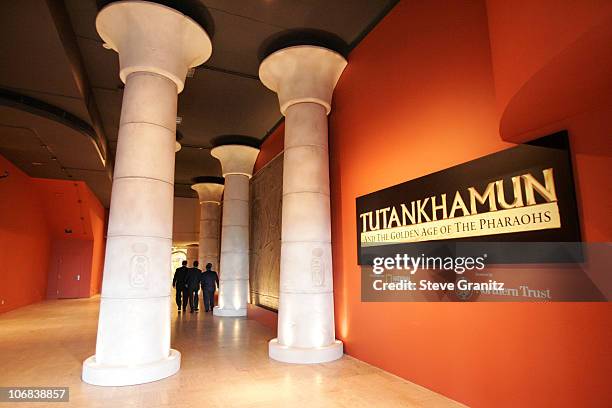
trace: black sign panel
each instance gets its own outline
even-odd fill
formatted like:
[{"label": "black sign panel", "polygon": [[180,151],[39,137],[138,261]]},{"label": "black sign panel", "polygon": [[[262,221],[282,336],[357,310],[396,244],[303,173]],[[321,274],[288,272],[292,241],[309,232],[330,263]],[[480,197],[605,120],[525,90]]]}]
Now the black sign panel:
[{"label": "black sign panel", "polygon": [[[391,257],[397,254],[428,255],[465,255],[469,252],[487,252],[489,263],[567,262],[582,257],[575,253],[567,254],[568,245],[554,245],[554,243],[581,242],[579,223],[567,132],[564,131],[391,187],[356,198],[357,236],[359,265],[371,265],[374,257]],[[511,250],[502,243],[512,242]],[[548,245],[528,245],[536,242]]]}]

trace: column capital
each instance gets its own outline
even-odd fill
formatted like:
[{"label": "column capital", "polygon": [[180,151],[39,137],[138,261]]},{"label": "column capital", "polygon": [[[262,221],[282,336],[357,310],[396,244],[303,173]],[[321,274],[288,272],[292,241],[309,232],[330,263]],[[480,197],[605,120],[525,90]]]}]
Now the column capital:
[{"label": "column capital", "polygon": [[175,153],[177,153],[181,150],[182,146],[180,142],[183,138],[183,136],[181,132],[177,130],[176,132],[175,143]]},{"label": "column capital", "polygon": [[338,53],[329,49],[317,46],[301,45],[286,48],[276,51],[263,60],[259,69],[259,77],[264,85],[278,94],[281,113],[285,115],[288,107],[297,103],[308,102],[317,103],[325,107],[328,115],[331,110],[331,103],[333,91],[347,63],[344,57]]},{"label": "column capital", "polygon": [[223,176],[234,174],[244,175],[248,177],[252,177],[253,167],[260,150],[254,147],[243,145],[232,144],[215,147],[211,151],[211,155],[216,158],[221,162]]},{"label": "column capital", "polygon": [[201,183],[196,183],[190,187],[197,192],[199,199],[199,203],[202,204],[206,202],[210,202],[220,204],[221,202],[221,198],[224,187],[224,185],[222,184],[210,182],[205,182]]},{"label": "column capital", "polygon": [[96,20],[96,29],[108,48],[112,49],[119,53],[120,65],[120,78],[125,83],[128,75],[134,72],[149,72],[161,75],[171,80],[176,84],[178,93],[182,91],[188,69],[200,65],[208,59],[212,52],[212,44],[206,31],[192,19],[169,7],[159,4],[146,1],[117,1],[109,4],[98,13]]}]

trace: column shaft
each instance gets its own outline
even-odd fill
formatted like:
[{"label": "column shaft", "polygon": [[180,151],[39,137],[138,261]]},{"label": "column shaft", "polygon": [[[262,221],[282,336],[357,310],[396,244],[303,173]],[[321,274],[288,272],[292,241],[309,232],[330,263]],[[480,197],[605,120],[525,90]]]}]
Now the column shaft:
[{"label": "column shaft", "polygon": [[219,223],[221,208],[219,202],[209,202],[200,203],[200,221],[199,244],[198,258],[200,266],[203,270],[207,263],[211,263],[213,271],[219,271]]},{"label": "column shaft", "polygon": [[169,306],[170,286],[168,272],[171,261],[172,235],[175,128],[177,89],[174,82],[160,75],[138,71],[127,76],[121,115],[110,212],[95,362],[100,365],[143,365],[166,359],[170,356],[170,310]]},{"label": "column shaft", "polygon": [[223,210],[221,240],[220,279],[219,304],[214,311],[215,315],[228,316],[246,316],[246,306],[248,299],[249,257],[249,176],[242,174],[225,174],[225,189],[223,201]]},{"label": "column shaft", "polygon": [[329,186],[327,120],[325,108],[317,103],[299,103],[290,106],[286,112],[286,123],[283,186],[280,299],[278,343],[284,346],[303,348],[325,347],[335,342],[333,303]]},{"label": "column shaft", "polygon": [[189,265],[191,265],[193,262],[194,261],[198,260],[198,252],[199,252],[198,248],[194,247],[188,247],[187,250],[187,260]]}]

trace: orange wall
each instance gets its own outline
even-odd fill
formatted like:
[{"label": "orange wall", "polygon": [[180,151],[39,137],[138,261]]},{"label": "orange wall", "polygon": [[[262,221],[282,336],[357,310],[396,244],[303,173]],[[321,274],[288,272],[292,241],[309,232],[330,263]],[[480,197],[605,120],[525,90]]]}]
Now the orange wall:
[{"label": "orange wall", "polygon": [[[81,298],[90,296],[90,284],[93,249],[93,241],[89,240],[73,239],[54,239],[52,242],[48,271],[47,298]],[[69,258],[74,258],[75,262],[70,263],[70,271],[62,271],[62,262],[66,262]],[[77,274],[81,276],[79,280],[74,280],[73,277]],[[62,278],[66,280],[62,286],[59,281]]]},{"label": "orange wall", "polygon": [[260,152],[254,165],[254,174],[284,150],[284,120],[276,128],[265,140],[260,147]]},{"label": "orange wall", "polygon": [[[81,252],[86,261],[83,265],[84,270],[80,271],[81,280],[70,280],[73,287],[61,287],[72,296],[60,293],[59,297],[75,297],[78,292],[78,297],[87,297],[100,293],[105,246],[106,217],[104,208],[99,201],[84,182],[78,181],[43,179],[34,179],[43,198],[47,222],[49,226],[53,241],[49,272],[49,286],[47,293],[50,298],[58,297],[57,289],[55,282],[57,278],[57,262],[65,256]],[[66,235],[65,228],[71,229],[72,233]]]},{"label": "orange wall", "polygon": [[89,296],[92,296],[101,292],[103,268],[105,256],[106,238],[107,213],[101,204],[94,195],[90,191],[90,196],[94,202],[90,208],[90,214],[92,229],[92,233],[94,237],[93,244],[93,255],[91,267],[91,272],[89,292]]},{"label": "orange wall", "polygon": [[45,299],[47,283],[47,268],[50,251],[50,236],[44,216],[44,209],[36,187],[30,178],[6,159],[0,155],[0,176],[6,171],[10,173],[9,177],[0,179],[0,312],[4,312]]},{"label": "orange wall", "polygon": [[492,48],[493,66],[495,70],[496,91],[499,107],[503,109],[524,84],[549,61],[575,42],[593,27],[603,23],[612,14],[612,2],[608,0],[584,0],[580,1],[554,0],[487,0],[487,10]]},{"label": "orange wall", "polygon": [[[484,1],[441,1],[415,2],[401,1],[350,55],[349,64],[336,89],[330,123],[330,165],[332,189],[332,232],[337,336],[344,341],[347,353],[473,407],[610,406],[609,382],[612,357],[609,345],[612,335],[612,309],[609,304],[567,303],[361,303],[360,298],[360,269],[357,264],[355,197],[412,179],[510,147],[499,135],[500,101],[497,97],[494,78],[503,73],[493,70],[486,5]],[[586,241],[612,241],[612,233],[609,222],[610,192],[600,185],[612,163],[608,150],[612,131],[605,110],[597,110],[572,119],[566,126],[570,132],[577,181],[576,186]],[[512,70],[515,63],[521,66],[521,53],[517,52],[497,70]],[[570,25],[572,16],[565,16]],[[507,98],[505,89],[500,97]]]},{"label": "orange wall", "polygon": [[[105,246],[106,217],[104,208],[84,182],[74,181],[31,178],[0,155],[0,174],[7,170],[11,175],[0,180],[0,304],[0,312],[4,312],[49,298],[56,298],[58,286],[57,275],[59,259],[68,254],[73,254],[81,259],[74,274],[79,274],[82,278],[71,283],[70,292],[79,297],[88,297],[100,292]],[[64,228],[72,228],[73,234],[65,234]]]}]

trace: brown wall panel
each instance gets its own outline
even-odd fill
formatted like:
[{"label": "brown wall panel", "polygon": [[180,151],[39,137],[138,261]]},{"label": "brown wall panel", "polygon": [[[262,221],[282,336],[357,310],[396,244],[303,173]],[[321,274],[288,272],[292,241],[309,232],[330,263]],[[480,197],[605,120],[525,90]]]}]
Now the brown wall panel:
[{"label": "brown wall panel", "polygon": [[279,279],[280,269],[281,221],[282,193],[283,156],[279,155],[258,171],[251,180],[250,187],[251,218],[250,231],[250,244],[251,248],[250,263],[250,300],[253,304],[274,310],[278,310]]}]

